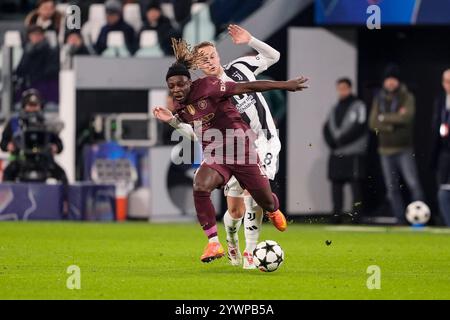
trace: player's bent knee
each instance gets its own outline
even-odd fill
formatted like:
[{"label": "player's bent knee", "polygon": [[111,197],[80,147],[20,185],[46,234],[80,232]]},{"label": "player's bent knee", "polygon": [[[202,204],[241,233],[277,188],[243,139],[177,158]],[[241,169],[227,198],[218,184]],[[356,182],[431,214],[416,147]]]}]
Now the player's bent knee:
[{"label": "player's bent knee", "polygon": [[209,184],[204,183],[200,182],[194,182],[193,186],[193,190],[196,192],[212,192],[214,189],[214,187],[209,185]]},{"label": "player's bent knee", "polygon": [[245,212],[238,207],[230,207],[229,206],[228,211],[230,215],[233,219],[239,219],[243,217]]}]

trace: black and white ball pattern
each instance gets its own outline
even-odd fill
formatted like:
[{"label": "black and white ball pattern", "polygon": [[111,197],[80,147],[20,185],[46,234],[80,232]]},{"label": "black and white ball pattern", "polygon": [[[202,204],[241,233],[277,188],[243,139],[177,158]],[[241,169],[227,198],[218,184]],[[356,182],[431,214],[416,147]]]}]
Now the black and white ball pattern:
[{"label": "black and white ball pattern", "polygon": [[415,225],[422,225],[426,224],[429,220],[431,216],[430,208],[423,202],[421,201],[415,201],[408,205],[407,209],[406,210],[406,218],[410,224]]},{"label": "black and white ball pattern", "polygon": [[278,243],[274,241],[270,240],[265,240],[267,241],[260,242],[256,247],[254,251],[254,263],[256,267],[260,270],[264,272],[271,272],[275,271],[280,267],[284,260],[284,253],[282,249]]}]

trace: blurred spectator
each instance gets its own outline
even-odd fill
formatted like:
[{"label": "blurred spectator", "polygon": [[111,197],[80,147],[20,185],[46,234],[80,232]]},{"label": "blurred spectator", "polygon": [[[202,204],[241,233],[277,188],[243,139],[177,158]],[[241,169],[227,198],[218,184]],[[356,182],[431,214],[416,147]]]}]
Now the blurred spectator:
[{"label": "blurred spectator", "polygon": [[331,151],[328,167],[328,177],[332,183],[333,215],[332,221],[335,223],[340,223],[343,215],[343,187],[348,182],[351,186],[353,197],[352,215],[355,222],[362,210],[362,182],[365,178],[366,174],[366,169],[365,162],[368,145],[367,114],[367,109],[364,103],[352,94],[352,83],[350,79],[346,78],[337,79],[336,86],[338,97],[338,102],[332,109],[323,129],[324,138]]},{"label": "blurred spectator", "polygon": [[106,17],[107,25],[103,26],[100,32],[95,48],[98,54],[101,54],[107,47],[107,36],[110,31],[119,31],[123,32],[126,46],[129,52],[133,55],[136,50],[137,46],[136,35],[134,29],[128,24],[123,20],[122,13],[122,7],[121,3],[117,0],[109,0],[105,2]]},{"label": "blurred spectator", "polygon": [[81,13],[81,24],[83,25],[88,19],[89,12],[89,8],[92,4],[97,3],[103,3],[106,1],[104,0],[71,0],[67,1],[71,4],[76,5],[79,7],[80,7]]},{"label": "blurred spectator", "polygon": [[148,30],[155,30],[158,35],[158,40],[162,50],[163,50],[166,55],[173,55],[171,40],[171,37],[181,38],[181,33],[176,30],[172,25],[170,21],[167,17],[162,14],[159,4],[150,4],[145,13],[145,20],[144,25],[141,31]]},{"label": "blurred spectator", "polygon": [[28,41],[25,46],[24,53],[15,72],[18,82],[18,86],[17,91],[21,94],[22,91],[29,88],[35,88],[40,91],[45,101],[58,103],[58,87],[59,59],[58,50],[51,47],[45,37],[42,27],[34,25],[29,28],[27,33]]},{"label": "blurred spectator", "polygon": [[80,31],[76,30],[71,30],[66,36],[65,43],[61,51],[61,69],[71,69],[73,62],[73,57],[76,55],[89,55],[90,53],[87,48],[84,44]]},{"label": "blurred spectator", "polygon": [[[19,146],[15,138],[19,136],[21,130],[20,121],[20,116],[13,116],[7,123],[3,131],[0,145],[1,151],[10,152],[15,157],[19,156]],[[38,90],[34,89],[29,89],[24,91],[21,103],[22,105],[21,113],[39,113],[43,112],[43,100]],[[12,161],[5,169],[3,176],[3,181],[15,181],[18,176],[19,170],[20,169],[18,161]],[[53,154],[61,153],[63,146],[61,139],[57,135],[52,133],[49,138],[50,144],[50,148]],[[63,169],[55,163],[55,171],[57,171],[57,180],[67,180]]]},{"label": "blurred spectator", "polygon": [[35,25],[42,27],[43,31],[48,31],[53,30],[58,34],[64,22],[62,14],[56,10],[55,4],[55,0],[39,0],[37,3],[37,8],[28,14],[25,20],[25,26],[28,27]]},{"label": "blurred spectator", "polygon": [[191,9],[193,1],[191,0],[186,0],[182,1],[176,0],[171,0],[172,4],[173,4],[174,10],[175,19],[178,24],[182,33],[184,26],[188,23],[191,18]]},{"label": "blurred spectator", "polygon": [[437,178],[439,189],[438,197],[440,209],[445,225],[450,226],[450,143],[450,68],[443,73],[442,82],[444,93],[436,99],[435,104],[433,120],[432,162],[432,168],[437,171]]},{"label": "blurred spectator", "polygon": [[384,71],[383,82],[383,87],[374,99],[370,116],[370,128],[376,132],[378,139],[378,150],[381,158],[381,162],[388,196],[393,212],[397,219],[399,224],[405,224],[405,206],[402,197],[402,178],[406,182],[412,197],[413,201],[424,200],[422,188],[418,176],[417,169],[413,153],[413,126],[415,114],[415,98],[405,85],[400,82],[400,71],[397,65],[388,65]]},{"label": "blurred spectator", "polygon": [[[48,178],[53,178],[63,183],[63,197],[64,201],[63,210],[63,215],[66,217],[68,213],[68,204],[67,200],[68,190],[68,180],[65,171],[54,161],[54,155],[59,154],[63,149],[63,144],[57,133],[45,128],[46,138],[40,139],[36,139],[37,134],[34,133],[33,143],[41,142],[45,141],[46,146],[35,151],[34,149],[31,155],[29,150],[25,150],[29,147],[25,132],[29,130],[33,132],[43,129],[29,128],[38,125],[36,118],[42,120],[45,125],[46,121],[43,112],[44,102],[38,90],[34,89],[30,89],[23,92],[21,103],[22,109],[19,116],[13,116],[7,123],[3,131],[0,146],[1,150],[11,153],[12,160],[5,169],[3,175],[3,181],[30,181],[29,178],[33,176],[42,176],[44,181]],[[33,172],[39,171],[39,174],[34,174],[30,175],[30,171]]]},{"label": "blurred spectator", "polygon": [[79,30],[71,30],[66,36],[65,44],[69,47],[69,54],[73,56],[76,55],[87,55],[90,53],[89,52],[87,48],[84,44],[82,37]]},{"label": "blurred spectator", "polygon": [[140,0],[141,8],[143,15],[143,19],[145,22],[146,18],[144,14],[149,6],[155,5],[156,6],[160,6],[162,2],[172,4],[173,8],[175,21],[178,25],[181,33],[184,27],[184,26],[191,18],[191,8],[193,1],[191,0],[162,0],[164,1],[158,0]]}]

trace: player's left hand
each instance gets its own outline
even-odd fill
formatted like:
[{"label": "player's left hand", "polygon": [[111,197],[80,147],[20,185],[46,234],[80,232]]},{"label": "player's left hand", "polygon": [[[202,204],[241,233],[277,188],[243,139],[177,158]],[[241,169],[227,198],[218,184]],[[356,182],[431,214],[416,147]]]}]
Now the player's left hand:
[{"label": "player's left hand", "polygon": [[251,41],[252,36],[247,30],[239,26],[234,24],[230,24],[228,28],[228,32],[232,39],[234,44],[247,44]]},{"label": "player's left hand", "polygon": [[309,86],[305,84],[309,79],[302,76],[301,77],[287,81],[287,90],[295,92],[296,91],[301,91],[305,89],[309,88]]}]

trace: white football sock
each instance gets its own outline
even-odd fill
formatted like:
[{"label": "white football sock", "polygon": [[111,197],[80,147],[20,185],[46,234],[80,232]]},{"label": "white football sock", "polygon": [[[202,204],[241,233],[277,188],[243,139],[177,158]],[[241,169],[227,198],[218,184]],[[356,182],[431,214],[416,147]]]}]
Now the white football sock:
[{"label": "white football sock", "polygon": [[238,242],[238,233],[242,222],[242,218],[238,219],[233,219],[227,210],[226,212],[223,219],[227,236],[227,241],[232,243],[233,244],[237,244]]},{"label": "white football sock", "polygon": [[209,243],[218,242],[219,242],[219,240],[218,236],[215,236],[208,239]]},{"label": "white football sock", "polygon": [[263,209],[255,202],[251,196],[245,196],[244,200],[246,211],[244,218],[245,237],[246,241],[246,246],[245,251],[253,254],[253,252],[257,245],[261,229],[263,217]]}]

